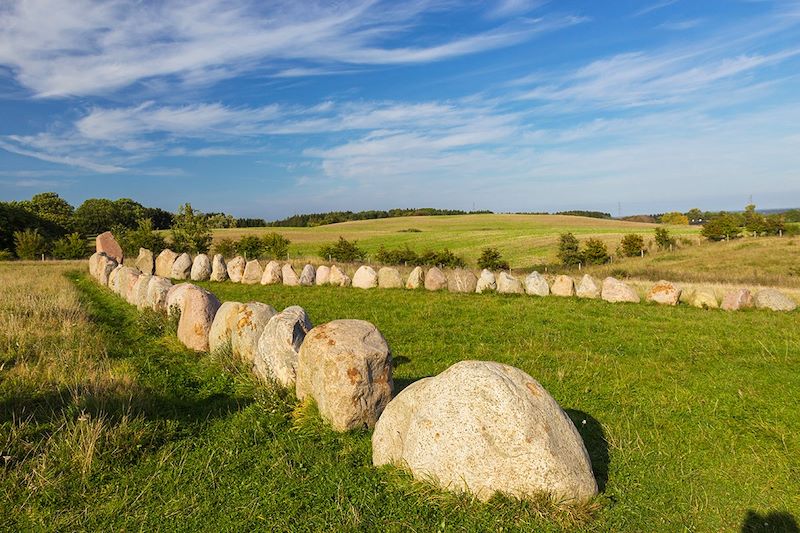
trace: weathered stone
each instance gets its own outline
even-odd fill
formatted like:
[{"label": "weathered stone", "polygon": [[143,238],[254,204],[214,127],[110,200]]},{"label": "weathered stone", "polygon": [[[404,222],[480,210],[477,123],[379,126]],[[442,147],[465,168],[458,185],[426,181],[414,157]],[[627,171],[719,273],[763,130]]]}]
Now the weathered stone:
[{"label": "weathered stone", "polygon": [[283,285],[288,286],[299,286],[299,278],[296,273],[292,265],[287,263],[283,265],[281,270],[281,274]]},{"label": "weathered stone", "polygon": [[736,289],[727,292],[724,296],[722,302],[721,307],[723,310],[732,311],[748,308],[752,308],[754,305],[753,297],[751,293],[748,289]]},{"label": "weathered stone", "polygon": [[124,257],[122,249],[110,231],[102,233],[96,237],[96,251],[104,253],[109,257],[113,259],[118,263],[122,263]]},{"label": "weathered stone", "polygon": [[198,254],[194,260],[190,272],[190,278],[194,281],[206,281],[210,279],[212,270],[212,266],[210,258],[205,254]]},{"label": "weathered stone", "polygon": [[352,285],[354,288],[369,289],[377,287],[378,283],[378,278],[377,274],[373,268],[366,265],[361,265],[356,271],[352,279]]},{"label": "weathered stone", "polygon": [[291,306],[271,317],[264,329],[258,342],[254,365],[254,373],[263,380],[274,380],[285,388],[294,388],[296,380],[296,370],[299,350],[307,333],[312,329],[312,325],[304,309],[298,306]]},{"label": "weathered stone", "polygon": [[259,261],[254,259],[247,262],[241,279],[241,283],[246,284],[259,284],[261,280],[263,275],[263,271]]},{"label": "weathered stone", "polygon": [[652,287],[646,296],[646,300],[655,302],[659,304],[674,306],[678,304],[680,298],[681,290],[669,281],[661,280]]},{"label": "weathered stone", "polygon": [[184,298],[187,291],[192,287],[197,287],[189,283],[180,283],[170,287],[167,293],[165,304],[167,314],[170,316],[176,313],[179,313],[183,306]]},{"label": "weathered stone", "polygon": [[90,274],[93,278],[97,279],[97,265],[100,255],[101,257],[101,252],[94,252],[90,257],[88,261],[88,269]]},{"label": "weathered stone", "polygon": [[406,281],[405,287],[408,289],[418,289],[423,287],[425,278],[423,270],[421,266],[417,266],[412,269]]},{"label": "weathered stone", "polygon": [[148,249],[144,248],[139,248],[138,256],[137,257],[135,263],[136,268],[140,270],[143,274],[147,274],[151,275],[154,274],[155,268],[154,257],[153,252]]},{"label": "weathered stone", "polygon": [[713,290],[708,288],[699,288],[694,291],[691,303],[694,306],[700,308],[707,308],[711,309],[719,307],[717,296]]},{"label": "weathered stone", "polygon": [[497,288],[497,293],[508,294],[523,294],[524,292],[522,283],[516,278],[507,272],[503,271],[498,274],[496,278]]},{"label": "weathered stone", "polygon": [[459,268],[449,272],[448,278],[448,289],[450,292],[465,293],[473,293],[476,291],[477,283],[477,277],[469,270]]},{"label": "weathered stone", "polygon": [[302,286],[310,286],[314,285],[316,275],[316,271],[312,264],[306,264],[303,268],[299,280],[299,284]]},{"label": "weathered stone", "polygon": [[233,301],[225,301],[219,308],[215,316],[209,331],[209,351],[213,352],[231,343],[231,332],[236,327],[238,314],[245,304]]},{"label": "weathered stone", "polygon": [[167,308],[166,302],[169,289],[173,286],[169,279],[158,276],[152,276],[149,281],[147,289],[146,301],[148,306],[155,311],[166,312]]},{"label": "weathered stone", "polygon": [[115,293],[119,294],[119,286],[117,282],[119,273],[123,266],[124,265],[117,265],[112,271],[109,275],[108,282],[108,287]]},{"label": "weathered stone", "polygon": [[601,296],[603,300],[614,303],[625,302],[636,303],[640,302],[640,297],[632,288],[625,283],[612,277],[607,277],[603,282],[601,292]]},{"label": "weathered stone", "polygon": [[497,287],[495,275],[488,269],[483,269],[478,280],[476,284],[476,292],[481,293],[489,291],[495,291]]},{"label": "weathered stone", "polygon": [[136,268],[123,266],[119,271],[117,278],[117,283],[116,292],[124,299],[129,302],[132,289],[140,273]]},{"label": "weathered stone", "polygon": [[574,280],[570,276],[562,275],[557,275],[551,287],[551,294],[555,296],[568,297],[574,296],[575,294]]},{"label": "weathered stone", "polygon": [[535,271],[526,276],[524,284],[525,293],[529,295],[542,296],[548,296],[550,293],[550,288],[546,280],[542,275]]},{"label": "weathered stone", "polygon": [[593,299],[600,298],[601,294],[601,286],[599,281],[587,274],[585,274],[576,288],[576,295],[580,298],[588,298]]},{"label": "weathered stone", "polygon": [[260,284],[264,285],[281,284],[282,280],[281,264],[276,261],[272,260],[267,263],[264,269]]},{"label": "weathered stone", "polygon": [[461,361],[437,376],[419,380],[404,389],[386,408],[377,423],[372,438],[373,462],[376,466],[390,464],[409,469],[415,478],[433,481],[452,491],[468,491],[484,502],[498,492],[524,499],[548,493],[558,501],[585,502],[598,493],[590,459],[582,439],[569,417],[541,385],[522,370],[495,362]]},{"label": "weathered stone", "polygon": [[330,276],[331,268],[325,265],[320,265],[316,271],[315,284],[319,286],[319,285],[323,285],[328,284]]},{"label": "weathered stone", "polygon": [[789,297],[776,289],[766,288],[756,292],[754,296],[754,303],[756,308],[765,309],[769,309],[775,311],[782,311],[786,312],[795,310],[797,308],[797,304]]},{"label": "weathered stone", "polygon": [[212,266],[210,278],[211,281],[220,282],[228,280],[227,265],[224,258],[221,254],[215,254],[212,261]]},{"label": "weathered stone", "polygon": [[359,320],[338,320],[316,327],[307,334],[299,352],[296,379],[296,394],[300,400],[310,397],[316,401],[321,416],[331,424],[335,430],[342,431],[363,427],[372,427],[391,398],[393,389],[391,352],[383,336],[373,324]]},{"label": "weathered stone", "polygon": [[227,274],[230,280],[235,283],[240,283],[244,274],[246,263],[245,259],[241,256],[237,256],[227,262]]},{"label": "weathered stone", "polygon": [[395,267],[381,267],[378,271],[377,275],[378,281],[378,287],[384,289],[399,288],[403,288],[403,281],[400,272]]},{"label": "weathered stone", "polygon": [[447,276],[437,267],[430,267],[425,275],[424,284],[425,289],[431,291],[436,291],[444,289],[447,287]]},{"label": "weathered stone", "polygon": [[178,325],[177,337],[188,348],[198,351],[209,351],[208,336],[210,328],[220,303],[216,296],[204,289],[187,283],[188,288],[184,289],[180,305],[180,317]]},{"label": "weathered stone", "polygon": [[172,274],[172,267],[178,256],[178,254],[169,249],[164,249],[157,257],[155,263],[155,271],[156,275],[166,278],[170,278]]},{"label": "weathered stone", "polygon": [[97,262],[97,279],[99,283],[108,287],[110,274],[119,264],[112,258],[101,254]]},{"label": "weathered stone", "polygon": [[236,322],[231,331],[231,346],[233,355],[248,363],[253,363],[259,339],[269,319],[277,313],[273,307],[263,303],[255,302],[249,302],[242,306],[236,316]]},{"label": "weathered stone", "polygon": [[335,286],[348,287],[352,284],[350,277],[342,270],[338,266],[334,265],[331,268],[329,278],[329,284]]},{"label": "weathered stone", "polygon": [[140,309],[149,308],[148,299],[147,299],[149,284],[153,276],[149,274],[145,274],[141,273],[138,277],[131,291],[131,301],[130,303]]},{"label": "weathered stone", "polygon": [[182,280],[189,279],[193,262],[190,255],[187,253],[183,253],[179,256],[178,256],[172,266],[171,272],[171,276],[173,279]]}]

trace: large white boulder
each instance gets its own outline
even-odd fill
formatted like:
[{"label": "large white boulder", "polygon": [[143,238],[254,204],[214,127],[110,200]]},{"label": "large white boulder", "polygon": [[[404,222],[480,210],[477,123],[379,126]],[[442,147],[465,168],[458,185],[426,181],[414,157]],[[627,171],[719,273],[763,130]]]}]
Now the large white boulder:
[{"label": "large white boulder", "polygon": [[312,328],[311,322],[304,309],[298,306],[291,306],[271,317],[264,329],[258,342],[253,369],[256,375],[263,380],[273,380],[286,388],[294,388],[296,380],[296,370],[299,351],[306,335]]},{"label": "large white boulder", "polygon": [[495,291],[497,287],[495,275],[488,269],[483,269],[478,280],[476,284],[476,293],[482,293],[488,291]]},{"label": "large white boulder", "polygon": [[198,254],[193,261],[190,273],[190,277],[192,281],[206,281],[210,279],[212,271],[212,266],[210,258],[205,254]]},{"label": "large white boulder", "polygon": [[154,275],[150,278],[147,289],[147,294],[146,298],[147,304],[153,310],[161,312],[166,312],[167,308],[166,303],[168,293],[172,285],[171,281],[167,278]]},{"label": "large white boulder", "polygon": [[557,275],[550,289],[552,296],[570,297],[575,295],[574,281],[571,276],[563,275]]},{"label": "large white boulder", "polygon": [[434,267],[429,268],[425,275],[424,282],[424,286],[426,290],[433,291],[444,290],[447,286],[447,278],[440,268],[434,266]]},{"label": "large white boulder", "polygon": [[334,265],[331,268],[329,278],[329,284],[334,286],[349,287],[352,282],[351,278],[341,269],[338,266]]},{"label": "large white boulder", "polygon": [[215,254],[213,258],[212,264],[212,268],[210,276],[210,281],[220,282],[228,280],[227,265],[224,258],[221,254]]},{"label": "large white boulder", "polygon": [[674,306],[678,304],[680,297],[682,291],[669,281],[661,280],[654,285],[647,293],[646,300],[661,304]]},{"label": "large white boulder", "polygon": [[214,352],[231,343],[231,332],[236,327],[238,314],[244,304],[233,301],[227,301],[222,303],[215,316],[209,331],[209,351]]},{"label": "large white boulder", "polygon": [[584,274],[576,288],[576,295],[580,298],[596,299],[601,297],[601,283],[597,280],[588,274]]},{"label": "large white boulder", "polygon": [[288,286],[299,286],[299,278],[291,264],[286,264],[282,265],[281,274],[283,285]]},{"label": "large white boulder", "polygon": [[258,260],[254,259],[247,262],[241,279],[241,284],[259,284],[263,275],[263,270]]},{"label": "large white boulder", "polygon": [[412,269],[409,275],[406,282],[405,287],[408,289],[418,289],[424,286],[424,282],[425,276],[422,267],[417,266]]},{"label": "large white boulder", "polygon": [[448,289],[450,292],[465,293],[472,293],[476,292],[478,278],[469,270],[459,268],[449,272],[447,277],[448,283]]},{"label": "large white boulder", "polygon": [[177,334],[178,338],[184,345],[193,350],[207,352],[209,348],[208,341],[208,334],[217,310],[221,305],[215,295],[206,290],[191,284],[187,284],[187,288],[183,289],[180,304],[180,315]]},{"label": "large white boulder", "polygon": [[584,502],[598,493],[589,456],[580,435],[567,415],[541,385],[522,370],[495,362],[461,361],[437,376],[420,380],[405,388],[386,408],[377,423],[372,439],[374,465],[394,464],[409,470],[415,478],[434,481],[451,491],[467,491],[485,501],[498,492],[521,498],[532,498],[547,492],[556,500]]},{"label": "large white boulder", "polygon": [[179,254],[169,249],[165,249],[160,252],[155,261],[155,274],[161,277],[170,278],[172,274],[172,267]]},{"label": "large white boulder", "polygon": [[607,277],[602,284],[601,296],[603,300],[614,303],[625,302],[636,303],[640,302],[640,297],[632,288],[623,282],[611,277]]},{"label": "large white boulder", "polygon": [[235,256],[234,258],[227,262],[227,274],[230,280],[235,283],[241,283],[244,273],[246,264],[246,260],[240,256]]},{"label": "large white boulder", "polygon": [[300,286],[313,286],[315,283],[316,274],[316,270],[313,265],[309,264],[305,264],[300,274],[299,281]]},{"label": "large white boulder", "polygon": [[263,275],[261,280],[261,284],[263,285],[282,284],[282,279],[281,264],[276,261],[272,260],[267,263],[264,269]]},{"label": "large white boulder", "polygon": [[378,287],[383,289],[392,288],[403,288],[403,283],[402,278],[398,269],[391,267],[383,267],[379,269],[377,274],[378,278]]},{"label": "large white boulder", "polygon": [[529,273],[529,275],[525,277],[524,286],[526,294],[538,296],[548,296],[550,293],[550,288],[545,278],[541,274],[536,271]]},{"label": "large white boulder", "polygon": [[190,255],[187,253],[183,253],[176,258],[172,266],[171,272],[171,276],[173,279],[182,280],[189,279],[193,262]]},{"label": "large white boulder", "polygon": [[254,361],[259,339],[269,319],[278,312],[272,306],[258,302],[250,302],[242,305],[236,316],[236,321],[231,331],[231,347],[233,355],[250,364]]},{"label": "large white boulder", "polygon": [[775,311],[782,311],[786,312],[795,310],[797,308],[797,304],[789,297],[776,289],[768,288],[757,291],[754,297],[754,303],[756,308],[769,309]]},{"label": "large white boulder", "polygon": [[329,283],[331,268],[325,265],[321,265],[316,269],[315,284],[318,285],[324,285]]},{"label": "large white boulder", "polygon": [[507,272],[503,271],[498,274],[496,278],[497,288],[497,293],[508,294],[524,294],[523,284],[518,279]]},{"label": "large white boulder", "polygon": [[352,287],[364,289],[369,289],[377,287],[378,283],[378,278],[377,274],[373,268],[366,265],[361,265],[356,271],[352,279]]},{"label": "large white boulder", "polygon": [[138,255],[135,261],[135,265],[142,273],[151,275],[154,274],[155,268],[154,257],[153,252],[148,249],[140,248]]}]

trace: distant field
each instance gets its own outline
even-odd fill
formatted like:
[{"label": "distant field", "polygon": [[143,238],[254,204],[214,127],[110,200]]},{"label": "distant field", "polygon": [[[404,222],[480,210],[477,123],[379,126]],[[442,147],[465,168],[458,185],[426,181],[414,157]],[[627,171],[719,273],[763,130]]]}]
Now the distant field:
[{"label": "distant field", "polygon": [[[370,254],[377,252],[382,245],[388,248],[408,247],[418,252],[448,248],[474,265],[483,248],[490,246],[498,248],[513,268],[522,269],[556,261],[556,247],[559,233],[571,232],[580,238],[597,237],[606,242],[612,251],[617,247],[623,235],[630,233],[639,233],[651,239],[657,224],[652,224],[559,215],[488,215],[476,215],[405,217],[351,222],[308,228],[247,228],[219,229],[214,231],[214,241],[226,238],[237,239],[245,235],[262,235],[274,230],[291,240],[290,253],[293,259],[308,258],[319,260],[318,251],[323,245],[336,241],[340,235],[349,240],[355,239]],[[669,226],[670,231],[677,236],[696,237],[700,230],[693,226]],[[407,232],[408,229],[417,229],[421,232]]]}]

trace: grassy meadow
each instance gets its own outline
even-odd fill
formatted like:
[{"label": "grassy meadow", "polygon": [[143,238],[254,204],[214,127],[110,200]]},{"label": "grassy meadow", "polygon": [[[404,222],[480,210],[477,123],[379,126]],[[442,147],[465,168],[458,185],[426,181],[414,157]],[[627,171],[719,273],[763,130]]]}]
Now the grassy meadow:
[{"label": "grassy meadow", "polygon": [[84,263],[0,265],[0,435],[3,469],[0,479],[0,530],[136,530],[479,531],[739,531],[791,530],[800,518],[800,412],[798,408],[800,341],[796,314],[751,310],[737,313],[556,298],[438,293],[398,290],[366,291],[328,287],[245,286],[228,283],[203,283],[223,300],[263,301],[277,308],[302,304],[316,325],[337,318],[361,318],[377,324],[393,350],[398,389],[464,359],[491,359],[520,367],[542,383],[569,414],[585,440],[602,493],[592,504],[571,509],[543,501],[521,502],[498,497],[486,504],[415,482],[397,469],[371,467],[370,433],[364,430],[339,435],[329,430],[310,406],[299,406],[292,395],[259,384],[226,353],[205,355],[189,352],[176,341],[173,323],[151,312],[139,312],[87,277]]}]

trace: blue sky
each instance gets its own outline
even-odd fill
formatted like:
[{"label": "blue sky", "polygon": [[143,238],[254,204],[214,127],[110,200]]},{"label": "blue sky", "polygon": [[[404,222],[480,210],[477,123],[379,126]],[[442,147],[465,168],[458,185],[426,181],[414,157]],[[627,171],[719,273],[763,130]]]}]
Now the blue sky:
[{"label": "blue sky", "polygon": [[591,209],[627,214],[692,208],[740,209],[751,195],[760,208],[800,206],[800,1],[734,0],[559,1],[515,0],[460,2],[450,0],[297,2],[213,0],[170,1],[8,0],[0,3],[0,200],[21,199],[53,189],[76,205],[88,197],[125,197],[171,210],[187,200],[199,209],[272,219],[293,213],[425,206],[502,211],[545,211]]}]

